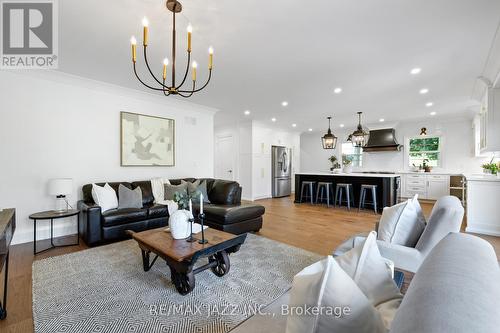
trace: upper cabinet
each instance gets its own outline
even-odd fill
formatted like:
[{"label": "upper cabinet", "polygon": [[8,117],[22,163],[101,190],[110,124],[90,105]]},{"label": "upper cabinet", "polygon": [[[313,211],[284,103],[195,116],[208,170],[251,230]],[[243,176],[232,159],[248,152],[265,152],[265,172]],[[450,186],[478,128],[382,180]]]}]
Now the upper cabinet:
[{"label": "upper cabinet", "polygon": [[477,151],[479,150],[479,153],[495,152],[500,151],[500,88],[489,88],[483,100],[479,114],[474,121],[475,133],[475,147],[476,155],[478,155]]}]

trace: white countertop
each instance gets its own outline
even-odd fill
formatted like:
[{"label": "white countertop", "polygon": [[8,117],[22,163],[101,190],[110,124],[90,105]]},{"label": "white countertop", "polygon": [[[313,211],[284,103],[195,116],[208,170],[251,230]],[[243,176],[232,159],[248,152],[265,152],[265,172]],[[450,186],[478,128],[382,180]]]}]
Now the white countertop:
[{"label": "white countertop", "polygon": [[466,174],[465,177],[467,181],[479,181],[496,182],[500,182],[500,178],[495,175],[483,174]]},{"label": "white countertop", "polygon": [[456,172],[438,171],[432,171],[428,173],[424,172],[405,171],[397,171],[398,174],[420,174],[425,175],[429,174],[442,175],[462,175],[464,174],[460,172]]},{"label": "white countertop", "polygon": [[296,173],[296,175],[310,175],[331,176],[337,176],[358,177],[366,177],[387,178],[391,178],[398,177],[401,175],[397,174],[387,174],[379,173],[381,174],[367,173],[355,173],[357,172],[349,173],[342,173],[322,172],[298,172],[300,173]]}]

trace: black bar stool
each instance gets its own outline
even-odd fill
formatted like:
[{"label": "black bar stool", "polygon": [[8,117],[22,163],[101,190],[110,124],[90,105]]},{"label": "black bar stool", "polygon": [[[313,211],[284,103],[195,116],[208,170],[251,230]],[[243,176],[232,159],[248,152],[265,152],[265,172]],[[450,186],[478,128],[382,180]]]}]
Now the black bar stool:
[{"label": "black bar stool", "polygon": [[326,195],[327,207],[329,207],[330,203],[330,192],[332,195],[332,199],[333,197],[333,184],[328,182],[318,182],[317,186],[316,195],[316,204],[321,203],[325,200],[325,192],[326,190]]},{"label": "black bar stool", "polygon": [[314,205],[314,188],[316,184],[316,182],[312,181],[303,181],[301,185],[301,190],[300,203],[302,203],[304,199],[309,199],[310,203]]},{"label": "black bar stool", "polygon": [[342,183],[338,183],[336,186],[335,203],[335,207],[337,204],[342,207],[342,199],[343,193],[345,190],[347,201],[347,207],[350,211],[351,207],[351,202],[353,206],[355,206],[354,199],[353,187],[352,184]]},{"label": "black bar stool", "polygon": [[[378,214],[377,207],[377,195],[376,193],[377,185],[370,185],[362,184],[361,187],[359,203],[359,207],[358,211],[360,211],[362,207],[364,208],[366,203],[371,204],[373,207],[375,213]],[[371,192],[372,200],[371,202],[365,202],[367,192]]]}]

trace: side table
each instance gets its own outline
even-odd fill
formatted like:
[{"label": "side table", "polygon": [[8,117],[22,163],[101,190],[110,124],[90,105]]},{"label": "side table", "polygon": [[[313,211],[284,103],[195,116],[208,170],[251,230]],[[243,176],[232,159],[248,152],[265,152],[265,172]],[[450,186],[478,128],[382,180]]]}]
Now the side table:
[{"label": "side table", "polygon": [[[80,219],[79,215],[80,211],[76,209],[73,209],[65,211],[47,211],[35,213],[28,217],[34,221],[34,249],[33,253],[35,255],[40,253],[57,247],[61,247],[79,245],[79,231]],[[53,241],[53,228],[54,220],[64,218],[71,217],[73,216],[77,216],[77,242],[72,244],[59,245],[55,245]],[[50,220],[50,228],[51,236],[50,240],[51,244],[51,247],[37,252],[36,246],[37,240],[36,238],[37,220]]]}]

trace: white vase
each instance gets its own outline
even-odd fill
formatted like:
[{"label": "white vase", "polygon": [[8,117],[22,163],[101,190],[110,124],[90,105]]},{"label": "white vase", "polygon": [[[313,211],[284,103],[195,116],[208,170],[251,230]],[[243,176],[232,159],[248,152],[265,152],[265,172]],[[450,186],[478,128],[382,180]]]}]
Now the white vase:
[{"label": "white vase", "polygon": [[189,224],[190,212],[186,210],[177,210],[170,216],[169,221],[169,225],[171,234],[174,239],[184,239],[190,236],[190,226]]},{"label": "white vase", "polygon": [[350,163],[349,165],[345,165],[343,168],[344,173],[350,174],[351,172],[352,174],[353,169],[352,171],[352,166]]}]

